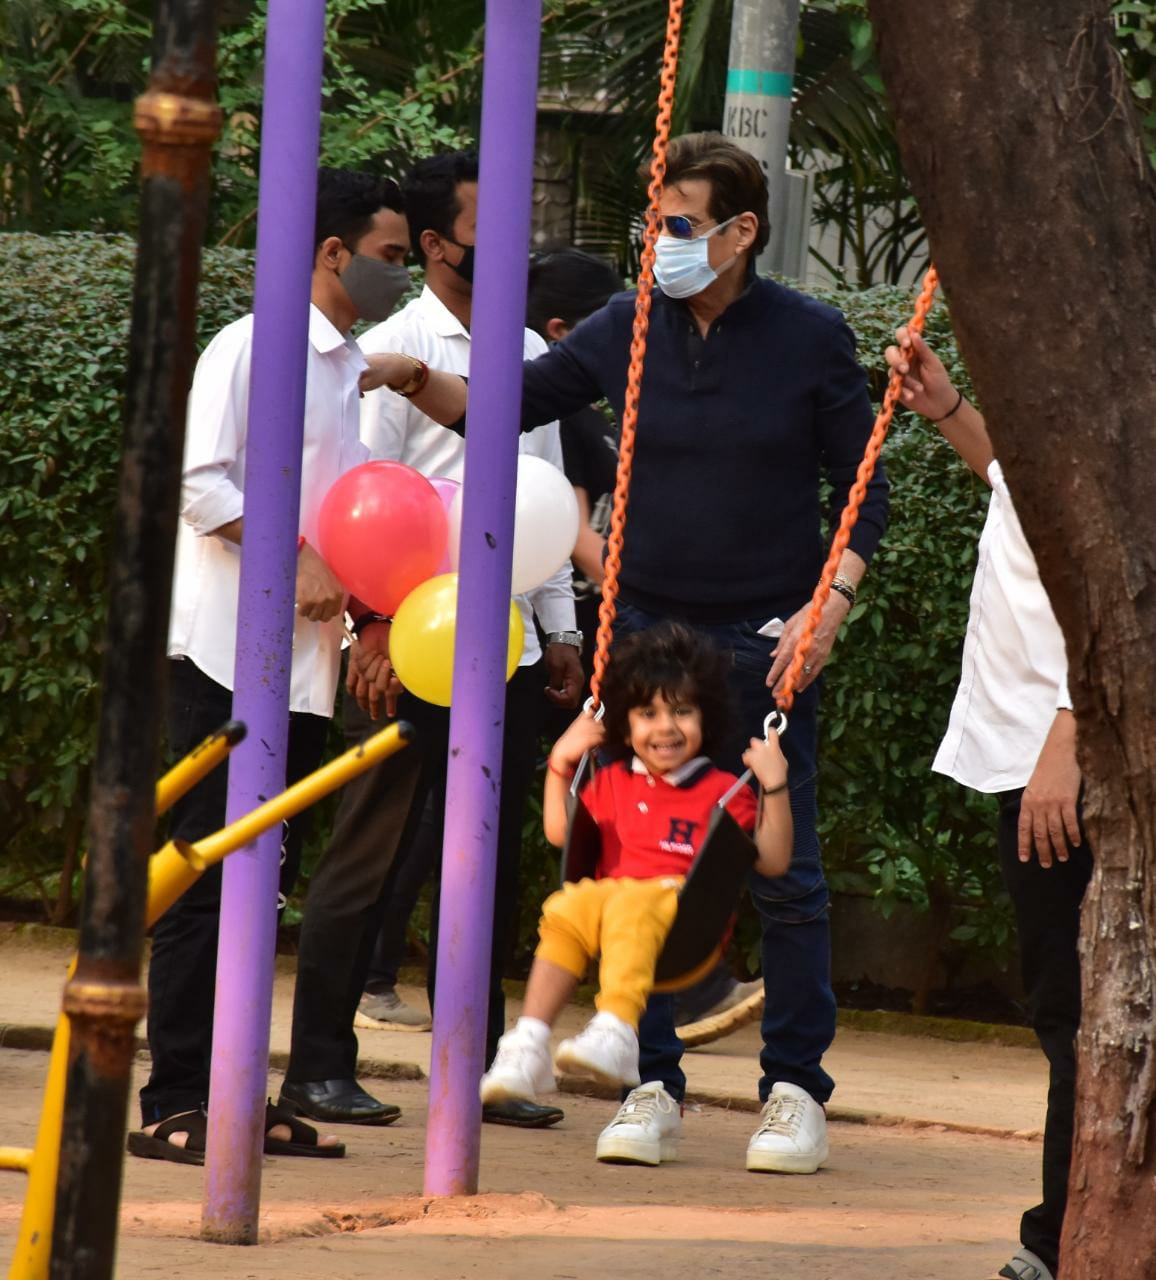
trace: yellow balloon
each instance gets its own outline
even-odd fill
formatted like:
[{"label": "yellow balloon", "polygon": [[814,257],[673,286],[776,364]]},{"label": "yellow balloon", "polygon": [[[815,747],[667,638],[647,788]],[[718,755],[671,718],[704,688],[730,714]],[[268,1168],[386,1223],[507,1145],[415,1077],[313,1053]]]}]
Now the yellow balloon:
[{"label": "yellow balloon", "polygon": [[[392,664],[401,683],[418,698],[447,708],[451,703],[458,580],[456,572],[429,579],[411,591],[396,611],[390,633],[389,647]],[[521,614],[515,602],[510,602],[506,679],[510,679],[516,670],[523,650],[524,632]]]}]

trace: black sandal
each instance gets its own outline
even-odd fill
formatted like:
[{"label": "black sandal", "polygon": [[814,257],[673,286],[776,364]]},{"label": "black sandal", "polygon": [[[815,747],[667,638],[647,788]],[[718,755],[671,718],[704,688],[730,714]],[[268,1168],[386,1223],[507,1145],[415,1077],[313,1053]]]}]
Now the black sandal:
[{"label": "black sandal", "polygon": [[[127,1149],[129,1153],[142,1158],[166,1160],[174,1163],[199,1166],[204,1164],[207,1129],[207,1116],[203,1106],[195,1111],[177,1114],[161,1122],[151,1134],[140,1131],[130,1131],[127,1138]],[[168,1140],[171,1135],[182,1132],[188,1134],[188,1141],[184,1147],[178,1146]]]},{"label": "black sandal", "polygon": [[[196,1111],[179,1114],[161,1122],[151,1134],[135,1131],[128,1133],[127,1148],[129,1153],[142,1158],[166,1160],[174,1163],[200,1166],[204,1164],[207,1132],[207,1114],[202,1107]],[[322,1146],[316,1129],[269,1101],[266,1108],[264,1154],[322,1158],[343,1158],[346,1153],[345,1144]],[[289,1127],[291,1136],[289,1140],[267,1137],[269,1130],[279,1125]],[[187,1143],[182,1147],[168,1141],[172,1134],[183,1132],[189,1134]]]},{"label": "black sandal", "polygon": [[[344,1143],[327,1146],[321,1146],[318,1130],[301,1120],[286,1109],[276,1106],[269,1100],[266,1108],[264,1154],[324,1158],[343,1158],[347,1152]],[[288,1140],[270,1138],[267,1133],[277,1125],[286,1125],[290,1130],[292,1137]]]}]

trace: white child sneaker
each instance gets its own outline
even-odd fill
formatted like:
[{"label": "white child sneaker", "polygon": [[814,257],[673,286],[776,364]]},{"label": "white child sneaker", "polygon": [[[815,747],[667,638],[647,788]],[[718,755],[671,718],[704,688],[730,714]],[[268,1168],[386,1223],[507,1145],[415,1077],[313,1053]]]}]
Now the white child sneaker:
[{"label": "white child sneaker", "polygon": [[549,1029],[540,1023],[544,1035],[522,1025],[524,1020],[520,1019],[513,1029],[500,1038],[492,1065],[480,1081],[479,1092],[483,1104],[499,1103],[511,1099],[533,1101],[538,1095],[555,1091],[556,1084],[552,1070],[549,1049]]},{"label": "white child sneaker", "polygon": [[605,1084],[632,1087],[641,1083],[638,1070],[639,1052],[638,1038],[634,1029],[615,1015],[607,1012],[598,1012],[577,1037],[561,1042],[555,1056],[555,1068],[560,1073],[591,1077]]},{"label": "white child sneaker", "polygon": [[596,1159],[601,1162],[639,1164],[653,1166],[676,1159],[681,1132],[681,1106],[658,1081],[652,1081],[633,1090],[624,1101],[615,1117],[599,1136],[596,1148]]},{"label": "white child sneaker", "polygon": [[826,1161],[829,1154],[825,1111],[803,1088],[787,1082],[779,1082],[774,1085],[762,1112],[761,1123],[749,1142],[746,1158],[747,1171],[790,1173],[815,1173]]},{"label": "white child sneaker", "polygon": [[1054,1280],[1053,1274],[1039,1257],[1033,1252],[1025,1247],[1021,1247],[1010,1261],[998,1273],[999,1280]]}]

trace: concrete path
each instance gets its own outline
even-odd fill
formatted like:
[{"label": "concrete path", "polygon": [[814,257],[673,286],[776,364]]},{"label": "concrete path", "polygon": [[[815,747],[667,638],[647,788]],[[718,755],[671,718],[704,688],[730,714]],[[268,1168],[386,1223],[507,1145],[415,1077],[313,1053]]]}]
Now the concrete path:
[{"label": "concrete path", "polygon": [[[368,1280],[386,1275],[420,1275],[426,1280],[637,1280],[680,1280],[772,1274],[779,1280],[989,1280],[1013,1251],[1020,1215],[1037,1197],[1045,1075],[1038,1053],[1026,1049],[875,1033],[843,1026],[827,1061],[839,1087],[830,1111],[831,1161],[814,1177],[753,1176],[744,1169],[745,1145],[755,1125],[758,1031],[752,1027],[686,1056],[692,1092],[678,1162],[655,1169],[599,1165],[592,1157],[597,1134],[613,1113],[613,1102],[587,1096],[565,1095],[566,1120],[555,1129],[535,1133],[483,1125],[480,1196],[434,1202],[421,1195],[430,1035],[365,1031],[361,1036],[365,1084],[403,1109],[401,1122],[384,1129],[338,1127],[349,1153],[344,1160],[268,1159],[264,1162],[260,1248],[224,1248],[198,1239],[204,1170],[126,1157],[117,1275],[126,1278],[184,1275],[222,1280]],[[0,929],[0,1145],[32,1144],[48,1055],[16,1045],[47,1043],[71,943],[63,934]],[[0,1264],[14,1245],[24,1190],[22,1176],[0,1173]],[[278,973],[273,1032],[274,1058],[285,1061],[293,983],[290,961]],[[571,1007],[559,1031],[578,1027],[591,1011]],[[148,1072],[144,1054],[135,1071],[134,1093]],[[271,1070],[269,1091],[276,1097],[281,1073]],[[406,999],[421,1002],[421,990],[405,988]]]},{"label": "concrete path", "polygon": [[[825,1063],[837,1083],[830,1114],[840,1118],[892,1122],[903,1121],[947,1125],[964,1131],[1033,1134],[1042,1128],[1047,1082],[1046,1064],[1037,1049],[861,1031],[842,1025]],[[43,1028],[46,1036],[54,1021],[71,941],[66,931],[0,925],[0,961],[5,977],[0,986],[0,1038],[4,1028]],[[757,1108],[759,1033],[751,1025],[725,1039],[689,1052],[684,1061],[692,1097],[738,1108]],[[359,1031],[362,1069],[368,1077],[428,1075],[432,1037],[428,1033]],[[292,958],[279,957],[271,1040],[274,1064],[284,1065],[288,1051],[294,975]],[[558,1035],[572,1034],[592,1012],[572,1006],[560,1022]],[[425,991],[402,985],[401,994],[412,1004],[425,1008]],[[517,998],[509,999],[510,1019],[521,1009]],[[8,1033],[8,1043],[27,1045],[29,1040]],[[388,1086],[373,1085],[383,1096],[388,1094]]]}]

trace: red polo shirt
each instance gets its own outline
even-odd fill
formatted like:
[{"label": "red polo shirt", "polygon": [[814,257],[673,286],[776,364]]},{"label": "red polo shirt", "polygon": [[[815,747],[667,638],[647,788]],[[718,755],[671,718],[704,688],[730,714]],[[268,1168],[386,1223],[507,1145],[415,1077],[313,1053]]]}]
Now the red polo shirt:
[{"label": "red polo shirt", "polygon": [[[735,775],[717,768],[704,758],[698,758],[664,776],[651,776],[636,759],[601,768],[582,792],[582,799],[600,828],[602,851],[598,874],[600,878],[646,878],[686,874],[703,840],[715,804],[736,781]],[[746,832],[754,831],[758,805],[752,790],[744,785],[727,804],[727,810]]]}]

